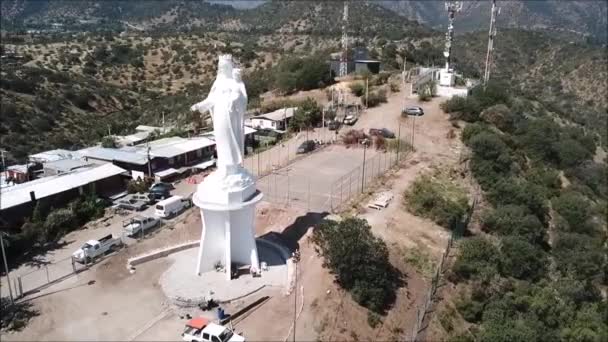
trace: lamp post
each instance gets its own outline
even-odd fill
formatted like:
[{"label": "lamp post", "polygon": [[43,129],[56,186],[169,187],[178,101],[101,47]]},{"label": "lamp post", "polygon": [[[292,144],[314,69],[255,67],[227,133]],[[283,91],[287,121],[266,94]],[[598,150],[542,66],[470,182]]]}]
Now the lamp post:
[{"label": "lamp post", "polygon": [[364,146],[362,173],[362,178],[361,193],[365,192],[364,191],[365,175],[365,171],[366,155],[367,145],[369,141],[368,139],[365,139],[362,141]]},{"label": "lamp post", "polygon": [[297,304],[298,282],[298,272],[297,267],[300,260],[300,254],[299,250],[295,249],[297,250],[292,254],[294,265],[295,270],[294,301],[294,306],[293,327],[293,341],[295,342],[296,336],[296,332],[297,310]]}]

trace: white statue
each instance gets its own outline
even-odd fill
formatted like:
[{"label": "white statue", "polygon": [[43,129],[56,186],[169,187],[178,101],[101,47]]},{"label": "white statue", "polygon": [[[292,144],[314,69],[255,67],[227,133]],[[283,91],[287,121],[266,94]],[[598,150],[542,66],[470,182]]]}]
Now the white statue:
[{"label": "white statue", "polygon": [[212,120],[216,145],[217,157],[216,165],[221,174],[225,176],[237,173],[243,160],[244,142],[244,114],[247,104],[247,97],[244,85],[240,79],[240,69],[233,70],[232,55],[220,55],[218,63],[218,73],[210,92],[205,100],[192,106],[191,110],[203,113],[209,109]]}]

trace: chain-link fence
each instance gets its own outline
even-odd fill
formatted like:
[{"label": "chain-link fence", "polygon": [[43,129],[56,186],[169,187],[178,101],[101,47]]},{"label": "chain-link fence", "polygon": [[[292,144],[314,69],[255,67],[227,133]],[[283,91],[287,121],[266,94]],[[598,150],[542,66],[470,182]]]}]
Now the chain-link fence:
[{"label": "chain-link fence", "polygon": [[344,175],[331,184],[330,193],[329,209],[333,212],[338,212],[344,210],[348,205],[350,201],[371,188],[377,179],[382,176],[390,169],[397,166],[399,162],[405,159],[409,153],[409,150],[379,153],[372,157],[364,160],[362,164]]},{"label": "chain-link fence", "polygon": [[416,319],[411,335],[411,341],[417,341],[420,333],[423,329],[430,321],[430,313],[434,304],[434,302],[441,279],[446,267],[446,261],[450,254],[455,242],[462,237],[468,226],[478,201],[476,195],[474,195],[473,201],[463,221],[456,224],[452,229],[445,251],[443,252],[436,269],[431,280],[431,285],[427,293],[421,306],[417,308]]},{"label": "chain-link fence", "polygon": [[258,188],[264,193],[264,199],[269,202],[282,205],[287,205],[315,212],[337,212],[343,210],[350,201],[358,197],[363,192],[371,188],[377,179],[382,176],[390,169],[406,158],[408,151],[398,152],[381,152],[364,159],[361,164],[338,178],[329,179],[314,174],[304,172],[298,167],[287,167],[274,170],[269,174],[259,179],[257,183]]},{"label": "chain-link fence", "polygon": [[244,161],[244,167],[250,171],[255,176],[259,178],[270,174],[277,169],[285,166],[292,162],[300,156],[297,151],[300,146],[304,141],[311,140],[317,141],[323,145],[330,143],[335,139],[335,133],[327,130],[327,128],[319,128],[311,131],[302,131],[291,138],[287,140],[278,142],[277,144],[263,151],[248,155]]},{"label": "chain-link fence", "polygon": [[16,289],[17,299],[21,297],[50,285],[61,281],[83,270],[87,269],[88,265],[76,262],[72,257],[62,259],[52,262],[44,263],[40,265],[35,269],[27,273],[18,276],[15,280],[14,289]]}]

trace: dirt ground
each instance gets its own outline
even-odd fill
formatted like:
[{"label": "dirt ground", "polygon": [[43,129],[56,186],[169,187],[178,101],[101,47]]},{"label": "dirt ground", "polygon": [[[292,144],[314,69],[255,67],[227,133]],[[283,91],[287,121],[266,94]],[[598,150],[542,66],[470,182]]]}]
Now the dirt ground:
[{"label": "dirt ground", "polygon": [[[291,338],[293,331],[294,313],[296,318],[295,335],[297,340],[389,340],[409,338],[415,317],[417,307],[424,299],[428,286],[425,277],[405,262],[402,251],[406,249],[421,248],[438,257],[445,247],[448,233],[428,220],[411,215],[402,207],[401,194],[418,175],[438,167],[450,166],[458,163],[461,148],[458,137],[458,129],[453,127],[439,108],[440,98],[429,103],[421,104],[427,114],[416,120],[414,146],[416,150],[403,163],[401,169],[385,177],[378,187],[378,191],[391,190],[395,196],[388,208],[379,211],[363,208],[362,204],[354,211],[368,220],[374,233],[382,237],[389,246],[391,261],[404,275],[404,286],[398,290],[396,302],[374,329],[368,323],[368,312],[353,301],[349,294],[338,288],[307,239],[312,227],[327,214],[307,212],[304,208],[293,206],[289,207],[263,202],[258,206],[255,225],[257,235],[276,240],[293,250],[299,247],[302,259],[298,265],[296,290],[287,295],[282,289],[268,289],[225,307],[228,314],[264,295],[271,298],[234,324],[235,331],[242,332],[250,340],[265,340],[284,341]],[[159,277],[169,265],[167,259],[160,259],[138,266],[133,275],[126,270],[126,258],[154,249],[200,238],[200,217],[198,211],[193,209],[172,229],[161,230],[152,237],[121,251],[116,255],[96,265],[90,270],[28,298],[39,312],[22,332],[2,334],[2,340],[177,340],[185,322],[186,310],[176,309],[167,304],[158,283]],[[404,138],[412,129],[413,119],[399,119],[403,104],[418,104],[416,100],[404,98],[404,92],[389,94],[389,102],[364,113],[355,127],[363,129],[386,127],[397,132],[400,124]],[[449,130],[455,130],[456,137],[448,138]]]}]

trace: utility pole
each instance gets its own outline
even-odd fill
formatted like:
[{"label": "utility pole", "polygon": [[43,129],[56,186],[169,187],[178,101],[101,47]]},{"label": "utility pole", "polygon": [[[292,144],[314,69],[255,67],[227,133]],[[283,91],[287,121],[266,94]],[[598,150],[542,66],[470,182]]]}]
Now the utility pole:
[{"label": "utility pole", "polygon": [[151,179],[152,175],[150,159],[150,152],[151,148],[149,144],[149,142],[147,142],[147,157],[148,171],[148,175]]},{"label": "utility pole", "polygon": [[3,239],[4,232],[0,232],[0,246],[4,263],[9,291],[10,298],[11,302],[11,304],[14,304],[14,299],[12,289],[12,287],[9,275],[9,270],[6,257]]},{"label": "utility pole", "polygon": [[496,0],[493,0],[492,3],[490,24],[489,33],[487,53],[486,58],[485,65],[484,78],[483,83],[485,88],[489,80],[491,72],[491,65],[493,62],[493,46],[494,38],[496,35],[496,17],[500,12],[500,8],[496,6]]},{"label": "utility pole", "polygon": [[367,90],[369,90],[368,85],[368,79],[369,79],[367,76],[366,81],[366,108],[368,108],[368,95],[369,91]]},{"label": "utility pole", "polygon": [[6,179],[6,168],[4,154],[6,151],[2,149],[0,149],[0,153],[2,165],[2,170]]}]

